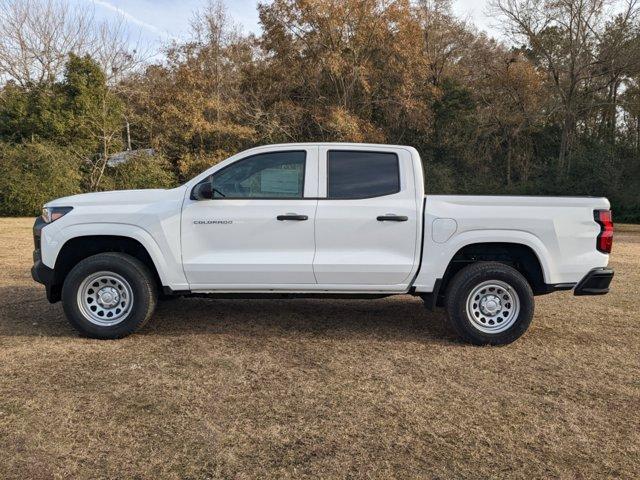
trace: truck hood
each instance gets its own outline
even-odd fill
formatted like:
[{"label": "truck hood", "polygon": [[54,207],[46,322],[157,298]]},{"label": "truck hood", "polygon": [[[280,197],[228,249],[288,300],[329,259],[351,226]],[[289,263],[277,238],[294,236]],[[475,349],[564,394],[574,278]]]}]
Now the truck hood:
[{"label": "truck hood", "polygon": [[128,204],[149,203],[160,200],[165,197],[168,190],[160,189],[141,189],[137,190],[123,190],[87,193],[59,198],[49,202],[44,206],[77,206],[102,205],[109,204],[113,205],[122,204]]}]

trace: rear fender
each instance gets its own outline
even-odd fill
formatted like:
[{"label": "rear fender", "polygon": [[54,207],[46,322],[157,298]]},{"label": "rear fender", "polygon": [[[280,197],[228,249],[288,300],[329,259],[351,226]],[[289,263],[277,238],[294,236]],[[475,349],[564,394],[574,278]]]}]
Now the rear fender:
[{"label": "rear fender", "polygon": [[454,236],[445,243],[435,243],[430,236],[425,235],[425,242],[420,272],[415,281],[415,287],[417,292],[432,292],[437,279],[443,278],[449,264],[458,251],[469,245],[483,243],[510,243],[523,245],[529,247],[536,255],[540,263],[545,283],[551,283],[555,273],[551,260],[550,252],[541,240],[530,232],[515,230],[474,230],[466,231]]}]

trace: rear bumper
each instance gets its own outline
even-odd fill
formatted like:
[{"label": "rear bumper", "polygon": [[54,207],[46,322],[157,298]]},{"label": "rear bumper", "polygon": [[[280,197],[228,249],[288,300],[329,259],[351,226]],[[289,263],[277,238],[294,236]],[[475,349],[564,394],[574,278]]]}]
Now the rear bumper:
[{"label": "rear bumper", "polygon": [[609,292],[609,286],[614,275],[614,270],[606,267],[599,268],[595,268],[588,272],[576,286],[574,290],[574,295],[578,296],[587,295],[601,295]]}]

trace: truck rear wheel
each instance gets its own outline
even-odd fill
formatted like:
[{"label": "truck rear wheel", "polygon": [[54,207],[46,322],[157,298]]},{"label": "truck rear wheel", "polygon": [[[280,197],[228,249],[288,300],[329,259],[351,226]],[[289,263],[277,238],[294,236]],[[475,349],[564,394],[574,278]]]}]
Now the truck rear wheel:
[{"label": "truck rear wheel", "polygon": [[83,336],[100,339],[116,339],[129,335],[143,326],[150,318],[155,308],[157,299],[157,286],[152,274],[144,264],[134,257],[122,253],[108,252],[89,257],[79,262],[66,277],[62,291],[62,302],[65,313],[70,323]]},{"label": "truck rear wheel", "polygon": [[530,285],[520,272],[510,266],[496,262],[478,262],[464,268],[457,273],[448,285],[445,302],[450,324],[459,336],[466,341],[478,345],[501,345],[513,342],[525,333],[531,322],[534,310],[534,299]]}]

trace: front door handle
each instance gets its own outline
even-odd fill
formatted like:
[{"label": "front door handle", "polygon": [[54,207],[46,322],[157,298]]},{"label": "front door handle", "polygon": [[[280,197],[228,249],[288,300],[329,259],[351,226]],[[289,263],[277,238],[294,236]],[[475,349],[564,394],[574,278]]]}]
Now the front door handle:
[{"label": "front door handle", "polygon": [[278,221],[285,221],[289,220],[296,221],[304,221],[308,220],[308,216],[306,215],[291,214],[288,214],[284,215],[278,215],[277,218]]},{"label": "front door handle", "polygon": [[386,221],[403,222],[408,220],[408,217],[406,216],[397,215],[393,214],[388,214],[386,215],[378,216],[376,221]]}]

